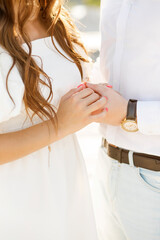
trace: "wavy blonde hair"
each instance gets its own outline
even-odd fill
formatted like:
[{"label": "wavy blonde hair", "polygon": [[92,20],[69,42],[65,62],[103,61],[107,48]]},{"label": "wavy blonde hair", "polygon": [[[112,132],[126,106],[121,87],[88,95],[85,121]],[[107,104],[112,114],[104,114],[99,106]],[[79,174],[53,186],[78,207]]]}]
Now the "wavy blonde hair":
[{"label": "wavy blonde hair", "polygon": [[[53,107],[50,102],[53,96],[52,86],[50,78],[43,70],[43,68],[38,66],[35,61],[32,57],[32,48],[31,43],[29,38],[24,31],[24,26],[27,21],[32,15],[35,4],[35,0],[18,0],[18,9],[16,17],[15,15],[14,8],[15,0],[0,0],[0,45],[4,47],[8,52],[13,59],[13,64],[11,68],[8,73],[6,81],[7,90],[9,95],[8,87],[7,83],[9,75],[13,68],[15,64],[17,65],[19,70],[25,87],[24,98],[25,107],[28,114],[30,108],[33,112],[31,120],[36,113],[41,119],[52,119],[55,125],[57,121],[55,112]],[[81,61],[87,62],[87,60],[80,55],[74,48],[75,44],[79,46],[86,52],[84,45],[80,42],[80,35],[75,26],[67,10],[64,8],[61,0],[40,0],[36,3],[39,5],[38,16],[42,24],[46,29],[46,30],[51,37],[54,46],[60,54],[66,58],[57,48],[54,42],[54,37],[58,43],[71,60],[69,60],[76,64],[81,74],[81,77],[83,77],[83,73],[81,63]],[[18,28],[22,41],[26,43],[28,47],[29,51],[27,52],[25,51],[15,35],[15,19],[17,19]],[[49,89],[49,94],[46,100],[40,90],[39,84],[46,85]],[[44,81],[40,77],[41,73],[44,77]]]}]

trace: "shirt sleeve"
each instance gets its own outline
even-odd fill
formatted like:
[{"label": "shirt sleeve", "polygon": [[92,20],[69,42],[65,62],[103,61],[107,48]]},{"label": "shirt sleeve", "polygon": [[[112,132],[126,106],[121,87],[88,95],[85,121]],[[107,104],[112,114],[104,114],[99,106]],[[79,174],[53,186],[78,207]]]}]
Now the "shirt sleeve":
[{"label": "shirt sleeve", "polygon": [[12,65],[13,61],[10,55],[6,52],[1,52],[0,55],[0,122],[8,121],[11,118],[16,116],[20,114],[21,109],[23,101],[24,89],[24,85],[21,78],[20,74],[16,65],[14,66],[9,75],[8,80],[8,92],[7,90],[7,86],[6,81],[8,73]]},{"label": "shirt sleeve", "polygon": [[137,118],[138,128],[141,133],[148,135],[160,135],[160,101],[138,101],[137,104]]}]

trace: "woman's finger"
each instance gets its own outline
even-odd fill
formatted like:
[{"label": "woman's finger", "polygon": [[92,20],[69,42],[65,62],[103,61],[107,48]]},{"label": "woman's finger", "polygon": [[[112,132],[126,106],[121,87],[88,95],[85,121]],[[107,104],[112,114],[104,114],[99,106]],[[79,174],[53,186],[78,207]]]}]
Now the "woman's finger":
[{"label": "woman's finger", "polygon": [[73,95],[81,91],[82,91],[83,87],[81,86],[78,88],[74,88],[72,89],[68,92],[62,97],[62,100],[67,100],[68,99]]},{"label": "woman's finger", "polygon": [[90,88],[95,92],[96,92],[102,96],[106,96],[108,92],[108,90],[107,86],[100,84],[96,84],[86,83],[86,86]]},{"label": "woman's finger", "polygon": [[107,99],[104,97],[102,97],[94,103],[89,106],[88,107],[88,111],[91,113],[101,109],[106,108],[107,103]]},{"label": "woman's finger", "polygon": [[96,102],[96,101],[100,99],[100,95],[96,93],[92,93],[92,94],[85,98],[83,98],[84,103],[85,101],[86,106],[92,105],[91,104]]},{"label": "woman's finger", "polygon": [[103,123],[104,121],[107,117],[107,112],[104,108],[104,110],[100,112],[101,113],[94,115],[92,115],[88,118],[90,118],[90,122],[94,122]]},{"label": "woman's finger", "polygon": [[95,92],[91,89],[89,88],[85,88],[87,89],[84,89],[74,94],[74,96],[75,94],[77,98],[78,97],[80,99],[86,98],[87,97],[94,93]]}]

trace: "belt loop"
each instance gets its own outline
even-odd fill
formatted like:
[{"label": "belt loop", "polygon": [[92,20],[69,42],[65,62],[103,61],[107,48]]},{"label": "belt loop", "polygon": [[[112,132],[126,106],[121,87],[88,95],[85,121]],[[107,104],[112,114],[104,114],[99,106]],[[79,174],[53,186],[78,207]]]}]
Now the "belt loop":
[{"label": "belt loop", "polygon": [[134,167],[133,152],[133,151],[129,151],[128,153],[129,165],[132,167]]},{"label": "belt loop", "polygon": [[103,138],[102,139],[101,147],[105,147],[106,140],[107,139]]}]

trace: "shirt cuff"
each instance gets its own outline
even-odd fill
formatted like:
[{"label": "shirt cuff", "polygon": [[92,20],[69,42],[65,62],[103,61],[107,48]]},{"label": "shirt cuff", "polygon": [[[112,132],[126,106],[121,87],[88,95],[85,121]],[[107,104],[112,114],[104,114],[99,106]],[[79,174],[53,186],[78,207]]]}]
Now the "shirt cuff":
[{"label": "shirt cuff", "polygon": [[137,118],[138,128],[141,133],[148,135],[160,135],[160,101],[138,101],[137,104]]}]

